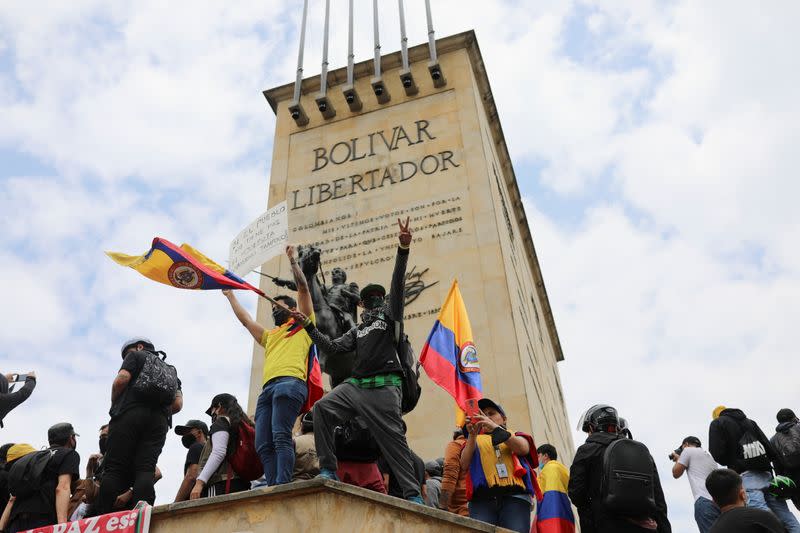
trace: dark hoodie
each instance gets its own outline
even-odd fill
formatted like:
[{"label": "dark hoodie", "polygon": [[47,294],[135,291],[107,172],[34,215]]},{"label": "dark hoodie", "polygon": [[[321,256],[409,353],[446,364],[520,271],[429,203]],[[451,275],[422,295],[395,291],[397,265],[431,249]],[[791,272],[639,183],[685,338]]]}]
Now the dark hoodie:
[{"label": "dark hoodie", "polygon": [[780,457],[784,464],[785,468],[791,471],[796,471],[800,470],[800,425],[796,419],[779,424],[776,428],[776,434],[769,440],[776,453]]},{"label": "dark hoodie", "polygon": [[[709,445],[708,450],[716,462],[733,470],[740,474],[745,471],[771,471],[771,461],[776,459],[776,455],[769,441],[756,423],[746,417],[740,409],[725,409],[720,414],[718,418],[712,421],[709,430]],[[767,455],[760,458],[749,459],[749,464],[744,460],[739,441],[747,428],[753,433],[758,441],[764,446]],[[776,470],[780,470],[781,464],[776,464]]]},{"label": "dark hoodie", "polygon": [[[570,477],[568,487],[569,498],[579,511],[581,533],[612,533],[622,530],[631,530],[631,523],[620,517],[610,515],[605,509],[601,500],[601,482],[603,474],[603,459],[606,448],[614,441],[623,436],[604,432],[597,432],[589,435],[585,443],[578,448],[570,469]],[[659,533],[671,533],[671,526],[667,518],[667,507],[655,463],[652,461],[656,510],[654,518]]]},{"label": "dark hoodie", "polygon": [[0,374],[0,428],[4,427],[2,421],[8,413],[27,399],[33,391],[36,385],[36,378],[29,376],[26,377],[23,387],[13,393],[9,393],[9,384],[4,374]]}]

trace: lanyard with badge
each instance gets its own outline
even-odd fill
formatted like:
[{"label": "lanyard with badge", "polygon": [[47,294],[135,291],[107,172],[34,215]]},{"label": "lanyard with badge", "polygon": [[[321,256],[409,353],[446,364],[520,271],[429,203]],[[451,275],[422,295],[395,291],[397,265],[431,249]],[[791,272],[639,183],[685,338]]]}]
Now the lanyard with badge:
[{"label": "lanyard with badge", "polygon": [[497,462],[495,466],[499,477],[504,479],[509,477],[507,466],[502,462],[502,454],[499,445],[495,445],[494,448],[497,460]]}]

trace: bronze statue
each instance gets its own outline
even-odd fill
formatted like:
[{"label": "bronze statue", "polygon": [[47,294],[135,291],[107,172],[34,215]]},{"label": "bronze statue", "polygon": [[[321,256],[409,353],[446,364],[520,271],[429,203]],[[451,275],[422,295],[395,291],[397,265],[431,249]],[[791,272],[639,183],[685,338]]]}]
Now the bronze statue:
[{"label": "bronze statue", "polygon": [[[300,246],[298,263],[306,278],[312,298],[317,328],[332,338],[338,338],[354,326],[355,309],[359,298],[357,285],[353,283],[346,285],[346,276],[342,269],[336,269],[332,272],[334,285],[328,289],[317,279],[320,263],[321,249],[311,246]],[[332,388],[351,376],[356,354],[352,352],[342,353],[332,357],[320,350],[319,354],[321,369],[329,375]],[[280,285],[289,288],[288,285]]]}]

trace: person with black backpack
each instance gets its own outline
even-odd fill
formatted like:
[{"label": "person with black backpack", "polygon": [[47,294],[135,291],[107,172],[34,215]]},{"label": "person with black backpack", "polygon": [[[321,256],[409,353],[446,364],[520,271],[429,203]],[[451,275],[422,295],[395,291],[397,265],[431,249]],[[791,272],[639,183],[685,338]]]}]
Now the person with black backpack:
[{"label": "person with black backpack", "polygon": [[112,385],[112,402],[106,452],[103,460],[104,472],[96,504],[96,513],[101,514],[112,512],[118,496],[132,487],[132,497],[127,507],[132,508],[138,501],[145,501],[152,505],[155,500],[155,478],[156,464],[163,448],[173,415],[181,410],[183,403],[181,384],[175,368],[165,362],[166,354],[155,350],[154,343],[143,337],[135,337],[124,343],[121,350],[123,363]]},{"label": "person with black backpack", "polygon": [[[408,218],[404,225],[399,219],[400,234],[388,302],[385,288],[377,284],[368,284],[360,293],[361,323],[333,341],[317,329],[313,322],[300,312],[294,312],[293,317],[304,325],[310,337],[322,351],[331,355],[355,351],[354,374],[317,402],[314,408],[315,438],[320,465],[320,478],[336,479],[337,462],[334,447],[334,428],[344,421],[357,415],[365,419],[391,469],[396,475],[405,499],[424,505],[419,484],[415,476],[412,455],[403,431],[402,414],[414,405],[410,394],[418,394],[419,389],[408,386],[410,380],[415,382],[415,365],[408,366],[409,347],[402,332],[405,274],[412,237]],[[409,391],[404,399],[403,390]]]},{"label": "person with black backpack", "polygon": [[751,420],[739,409],[718,406],[712,413],[713,419],[709,428],[709,452],[718,463],[731,469],[740,474],[748,499],[748,506],[773,512],[784,525],[789,533],[800,533],[800,524],[788,507],[786,502],[768,491],[773,478],[773,463],[778,473],[783,473],[785,469],[782,459],[777,453],[759,426]]},{"label": "person with black backpack", "polygon": [[[785,470],[784,474],[795,482],[796,485],[800,484],[800,421],[795,414],[793,410],[785,408],[778,411],[777,416],[778,425],[776,428],[776,433],[770,440],[770,442],[782,461]],[[796,508],[800,509],[800,495],[794,495],[792,500]]]},{"label": "person with black backpack", "polygon": [[589,434],[585,443],[578,448],[571,467],[568,488],[569,498],[579,511],[581,533],[609,533],[648,532],[671,533],[671,526],[667,517],[667,508],[654,460],[644,444],[619,434],[619,421],[616,409],[607,405],[595,405],[586,411],[579,428]]},{"label": "person with black backpack", "polygon": [[334,429],[334,443],[337,462],[337,477],[342,482],[384,494],[388,493],[383,475],[379,468],[380,448],[372,435],[366,422],[362,417],[356,416],[345,421]]},{"label": "person with black backpack", "polygon": [[76,487],[79,476],[80,456],[75,450],[77,444],[75,431],[71,423],[58,423],[48,429],[49,449],[40,451],[30,451],[29,445],[24,456],[15,460],[9,472],[8,485],[13,501],[9,501],[10,511],[7,515],[8,521],[7,532],[12,533],[67,522],[69,518],[68,511],[72,491]]}]

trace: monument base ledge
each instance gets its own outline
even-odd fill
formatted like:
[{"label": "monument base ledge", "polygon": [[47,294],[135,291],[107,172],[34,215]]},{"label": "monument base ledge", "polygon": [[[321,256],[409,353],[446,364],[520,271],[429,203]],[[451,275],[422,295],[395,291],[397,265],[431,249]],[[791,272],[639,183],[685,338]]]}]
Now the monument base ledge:
[{"label": "monument base ledge", "polygon": [[313,531],[317,533],[363,531],[392,531],[415,532],[439,531],[466,532],[470,531],[499,532],[508,530],[447,512],[420,505],[344,483],[322,479],[313,479],[272,487],[266,487],[238,493],[158,506],[153,511],[151,529],[152,533],[177,533],[203,531],[223,533],[247,533]]}]

